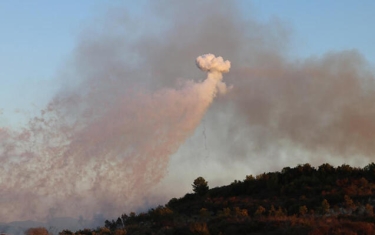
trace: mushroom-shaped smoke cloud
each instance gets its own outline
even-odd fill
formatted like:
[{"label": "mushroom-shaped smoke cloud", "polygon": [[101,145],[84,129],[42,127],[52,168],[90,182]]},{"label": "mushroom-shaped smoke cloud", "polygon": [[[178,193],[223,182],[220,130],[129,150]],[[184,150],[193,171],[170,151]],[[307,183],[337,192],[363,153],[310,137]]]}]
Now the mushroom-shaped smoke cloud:
[{"label": "mushroom-shaped smoke cloud", "polygon": [[231,66],[230,61],[226,60],[225,62],[222,57],[215,57],[215,55],[211,54],[206,54],[198,57],[197,56],[196,62],[197,66],[203,71],[214,72],[225,73],[229,72],[230,66]]},{"label": "mushroom-shaped smoke cloud", "polygon": [[[222,82],[222,73],[228,73],[231,65],[229,60],[224,61],[223,57],[217,57],[216,58],[214,54],[206,54],[201,56],[197,57],[196,62],[197,66],[203,71],[208,71],[208,75],[207,79],[208,81],[213,80],[216,84],[215,88],[216,87],[221,94],[225,94],[226,93],[228,89],[225,83]],[[217,94],[215,90],[214,95]]]}]

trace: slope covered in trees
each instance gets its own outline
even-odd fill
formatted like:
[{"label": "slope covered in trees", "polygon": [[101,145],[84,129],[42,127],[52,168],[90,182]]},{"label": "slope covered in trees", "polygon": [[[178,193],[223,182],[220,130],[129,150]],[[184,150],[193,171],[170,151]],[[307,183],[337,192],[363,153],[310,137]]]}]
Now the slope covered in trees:
[{"label": "slope covered in trees", "polygon": [[327,163],[315,168],[308,164],[300,165],[294,168],[286,167],[280,172],[274,172],[264,173],[256,176],[248,175],[245,179],[240,181],[236,180],[230,185],[209,189],[205,178],[199,177],[193,182],[193,194],[188,193],[182,198],[173,198],[165,205],[151,209],[147,212],[136,214],[132,212],[120,216],[115,220],[106,220],[104,227],[93,230],[86,229],[74,233],[66,230],[61,232],[60,235],[75,234],[115,234],[119,235],[146,234],[171,234],[187,235],[198,234],[202,235],[247,234],[309,234],[313,235],[328,234],[375,234],[375,220],[373,208],[375,204],[375,164],[373,163],[363,168],[354,168],[345,164],[335,168]]}]

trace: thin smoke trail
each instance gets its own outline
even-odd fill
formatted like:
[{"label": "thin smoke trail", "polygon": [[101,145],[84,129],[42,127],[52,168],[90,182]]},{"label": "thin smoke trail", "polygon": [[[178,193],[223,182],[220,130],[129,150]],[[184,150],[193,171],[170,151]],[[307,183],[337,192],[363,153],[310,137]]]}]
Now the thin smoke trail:
[{"label": "thin smoke trail", "polygon": [[203,129],[202,133],[204,140],[204,146],[205,150],[207,153],[207,155],[205,157],[206,161],[209,157],[210,155],[210,152],[207,146],[207,142],[206,127],[206,123],[205,125],[206,121],[205,118],[203,118],[202,123]]}]

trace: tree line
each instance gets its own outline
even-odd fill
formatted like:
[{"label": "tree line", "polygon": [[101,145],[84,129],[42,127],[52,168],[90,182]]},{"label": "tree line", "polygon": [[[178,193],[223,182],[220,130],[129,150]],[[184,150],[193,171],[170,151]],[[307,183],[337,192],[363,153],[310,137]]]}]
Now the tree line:
[{"label": "tree line", "polygon": [[375,204],[375,164],[372,163],[363,168],[352,167],[346,164],[336,167],[326,163],[314,168],[309,164],[302,164],[295,167],[285,167],[281,171],[264,173],[254,176],[249,174],[242,180],[236,180],[229,185],[210,189],[206,180],[202,177],[196,178],[192,185],[193,193],[188,193],[180,198],[173,198],[165,205],[152,208],[146,212],[123,214],[116,219],[106,220],[103,227],[91,230],[87,229],[75,232],[64,230],[59,235],[104,234],[130,235],[135,234],[190,234],[212,235],[237,234],[308,234],[312,235],[329,234],[375,234],[375,221],[373,208]]}]

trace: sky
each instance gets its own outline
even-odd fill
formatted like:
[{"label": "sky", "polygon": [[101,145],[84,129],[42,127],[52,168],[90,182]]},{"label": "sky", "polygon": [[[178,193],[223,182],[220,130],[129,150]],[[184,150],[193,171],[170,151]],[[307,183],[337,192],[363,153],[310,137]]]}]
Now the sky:
[{"label": "sky", "polygon": [[[25,121],[18,112],[29,115],[35,114],[35,110],[40,110],[57,89],[54,81],[58,72],[64,65],[69,58],[76,45],[77,39],[83,30],[99,15],[105,13],[104,9],[115,6],[115,0],[110,4],[106,1],[65,1],[60,3],[41,0],[29,2],[21,1],[1,1],[0,6],[1,19],[0,24],[2,30],[0,42],[0,52],[1,73],[0,77],[1,89],[0,105],[3,115],[0,125],[12,125],[17,126]],[[117,4],[130,6],[132,12],[136,13],[143,4],[135,5],[129,1],[124,4],[117,0]]]},{"label": "sky", "polygon": [[165,203],[172,197],[179,197],[191,191],[191,183],[198,176],[204,176],[212,187],[243,179],[248,174],[256,174],[308,162],[315,166],[326,162],[336,165],[347,163],[363,166],[372,161],[375,135],[375,81],[374,76],[375,50],[372,44],[375,33],[371,28],[375,19],[371,11],[375,6],[374,1],[163,1],[65,1],[58,3],[40,0],[31,2],[19,1],[0,1],[1,30],[0,45],[0,194],[5,195],[1,205],[0,221],[25,220],[43,220],[57,216],[82,217],[89,220],[95,214],[114,217],[126,210],[142,211],[151,206]]},{"label": "sky", "polygon": [[[278,1],[264,1],[258,0],[248,3],[254,7],[255,14],[262,20],[265,20],[276,17],[290,25],[290,27],[293,32],[293,54],[304,57],[312,55],[320,55],[332,50],[338,51],[343,50],[356,49],[363,53],[369,61],[373,64],[375,63],[375,50],[370,44],[374,40],[375,34],[370,28],[370,24],[375,21],[375,17],[372,13],[372,10],[375,5],[374,1],[362,1],[358,2],[349,0],[339,1],[300,1],[296,0]],[[247,1],[243,1],[244,6],[243,11],[246,11]]]},{"label": "sky", "polygon": [[[0,39],[0,62],[1,66],[0,81],[1,86],[0,99],[0,108],[2,112],[0,119],[0,126],[9,125],[17,126],[25,121],[23,116],[31,116],[40,110],[57,89],[57,84],[53,81],[68,59],[77,44],[77,39],[88,26],[112,7],[124,6],[129,10],[129,14],[142,15],[142,10],[148,7],[146,2],[120,1],[85,0],[77,2],[70,0],[58,3],[42,0],[28,2],[16,1],[0,1],[1,27],[2,31]],[[372,44],[375,40],[375,32],[371,30],[375,17],[372,11],[375,6],[374,2],[370,0],[358,1],[304,1],[292,0],[270,1],[254,0],[252,1],[233,1],[233,4],[238,5],[244,17],[250,14],[263,22],[278,20],[286,24],[288,28],[292,33],[290,54],[295,57],[302,58],[321,55],[329,51],[337,51],[355,49],[361,52],[371,64],[375,65],[375,49]],[[143,14],[142,18],[148,16]],[[19,111],[23,115],[18,115]]]}]

